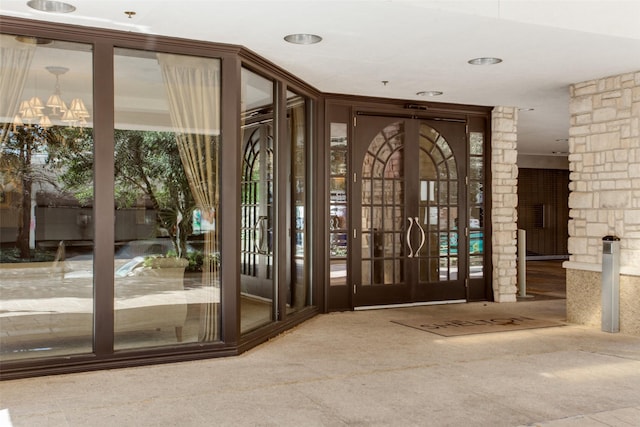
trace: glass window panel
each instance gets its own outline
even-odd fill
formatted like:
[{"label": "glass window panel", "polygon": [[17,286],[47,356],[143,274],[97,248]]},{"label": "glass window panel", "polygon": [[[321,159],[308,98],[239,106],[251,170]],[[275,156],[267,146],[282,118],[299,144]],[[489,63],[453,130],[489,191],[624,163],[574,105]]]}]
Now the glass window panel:
[{"label": "glass window panel", "polygon": [[372,177],[372,173],[374,161],[375,161],[375,157],[369,153],[366,153],[363,162],[362,172],[363,178],[368,178]]},{"label": "glass window panel", "polygon": [[453,154],[447,141],[441,136],[439,136],[436,142],[437,146],[439,147],[443,154],[444,158],[448,158],[452,156]]},{"label": "glass window panel", "polygon": [[458,182],[456,181],[451,181],[449,184],[450,190],[449,195],[450,203],[454,205],[458,203]]},{"label": "glass window panel", "polygon": [[470,259],[470,277],[475,278],[482,278],[484,274],[483,273],[483,269],[484,257],[482,256],[471,256]]},{"label": "glass window panel", "polygon": [[372,176],[375,178],[382,178],[384,175],[385,164],[383,163],[378,159],[377,158],[373,165],[372,170]]},{"label": "glass window panel", "polygon": [[439,135],[437,131],[430,126],[429,126],[425,124],[421,124],[420,130],[421,136],[425,137],[431,141],[435,141],[438,139]]},{"label": "glass window panel", "polygon": [[364,179],[362,183],[362,203],[363,205],[372,203],[372,180],[368,179]]},{"label": "glass window panel", "polygon": [[[241,332],[245,333],[273,321],[274,317],[273,301],[274,297],[273,249],[274,213],[273,199],[275,184],[272,177],[275,172],[273,133],[274,82],[243,67],[241,71],[242,139],[243,162],[242,167],[242,182],[252,182],[254,189],[245,207],[251,212],[246,214],[252,219],[247,233],[240,235],[248,241],[240,242],[244,248],[245,262],[249,263],[249,268],[241,264],[241,269],[248,272],[240,275],[241,295],[240,305],[241,313]],[[304,104],[292,101],[288,106],[289,112],[295,114],[298,118],[290,117],[290,133],[295,132],[291,137],[292,161],[304,160],[304,150],[298,151],[297,145],[304,142],[305,128],[304,112],[293,107],[298,106],[303,109]],[[297,196],[297,183],[292,179],[292,199]],[[289,267],[297,270],[297,259],[293,259]],[[256,173],[256,166],[258,172],[265,170],[274,171],[270,174]],[[299,213],[293,213],[292,222]],[[304,172],[297,172],[302,174],[299,178],[304,179]],[[304,207],[300,213],[304,215]],[[291,274],[299,274],[296,270]]]},{"label": "glass window panel", "polygon": [[372,284],[376,285],[380,285],[386,283],[384,282],[385,274],[385,261],[380,259],[375,259],[372,263],[373,270],[372,271]]},{"label": "glass window panel", "polygon": [[483,209],[479,207],[474,207],[470,209],[470,214],[469,225],[471,229],[478,229],[482,227],[483,225]]},{"label": "glass window panel", "polygon": [[373,207],[372,210],[373,217],[372,220],[372,227],[374,230],[378,230],[383,228],[382,226],[383,208],[381,207]]},{"label": "glass window panel", "polygon": [[404,123],[400,122],[396,122],[389,125],[383,129],[384,138],[388,140],[395,137],[402,132],[403,132],[404,127]]},{"label": "glass window panel", "polygon": [[391,156],[388,160],[385,170],[385,178],[400,179],[403,177],[403,159],[402,150],[396,150]]},{"label": "glass window panel", "polygon": [[484,140],[484,136],[482,132],[470,132],[470,155],[482,155],[483,153]]},{"label": "glass window panel", "polygon": [[392,153],[390,148],[388,144],[384,144],[380,149],[377,154],[377,158],[383,163],[387,163],[388,160]]},{"label": "glass window panel", "polygon": [[[293,246],[291,263],[289,267],[291,271],[287,281],[287,300],[289,312],[297,311],[311,304],[310,282],[308,278],[307,246],[306,231],[308,226],[307,221],[307,168],[307,99],[288,90],[287,95],[287,114],[289,126],[288,134],[291,152],[293,180],[291,187],[294,203],[292,214],[295,226],[295,237],[291,244]],[[346,174],[346,156],[343,150],[343,161],[340,167],[341,172]]]},{"label": "glass window panel", "polygon": [[332,260],[330,264],[330,286],[339,286],[347,284],[347,265],[346,261],[336,260]]},{"label": "glass window panel", "polygon": [[371,251],[372,247],[371,242],[371,233],[365,232],[364,233],[363,231],[361,240],[362,242],[362,257],[365,258],[370,258],[372,255]]},{"label": "glass window panel", "polygon": [[341,258],[346,257],[347,253],[347,233],[330,233],[330,251],[331,257],[336,258]]},{"label": "glass window panel", "polygon": [[452,157],[447,161],[448,165],[449,174],[448,178],[451,179],[457,179],[457,169],[456,162],[455,158]]},{"label": "glass window panel", "polygon": [[377,154],[380,148],[386,141],[385,137],[380,133],[376,135],[376,136],[372,141],[369,147],[369,153],[371,153],[374,157],[378,155]]},{"label": "glass window panel", "polygon": [[345,229],[347,226],[347,205],[331,205],[330,217],[329,222],[330,230]]},{"label": "glass window panel", "polygon": [[330,142],[331,148],[346,148],[348,144],[347,135],[347,123],[331,123],[330,126],[331,133]]},{"label": "glass window panel", "polygon": [[332,150],[331,154],[330,165],[330,170],[332,175],[345,175],[347,171],[347,155],[346,151],[342,150]]},{"label": "glass window panel", "polygon": [[449,258],[445,257],[441,257],[439,260],[439,275],[438,279],[441,281],[445,281],[449,280],[450,274]]},{"label": "glass window panel", "polygon": [[470,247],[469,252],[472,254],[482,254],[484,251],[484,236],[483,231],[477,230],[479,231],[471,231],[469,235],[469,245]]},{"label": "glass window panel", "polygon": [[371,275],[371,265],[372,265],[371,261],[365,260],[361,263],[362,270],[361,268],[361,285],[366,286],[368,286],[372,284]]},{"label": "glass window panel", "polygon": [[394,271],[394,260],[390,260],[388,259],[384,261],[384,284],[386,285],[390,285],[394,284],[394,280],[395,276]]},{"label": "glass window panel", "polygon": [[404,282],[403,274],[401,266],[403,262],[399,259],[395,259],[397,260],[394,260],[394,275],[395,273],[394,282],[395,284],[399,284]]},{"label": "glass window panel", "polygon": [[388,206],[384,207],[384,228],[387,230],[393,230],[395,224],[393,212],[394,212],[394,208],[392,207]]},{"label": "glass window panel", "polygon": [[332,177],[330,180],[331,201],[346,202],[346,181],[344,177]]},{"label": "glass window panel", "polygon": [[469,186],[469,191],[470,195],[469,196],[470,203],[475,204],[483,204],[483,186],[482,182],[476,181],[470,181]]},{"label": "glass window panel", "polygon": [[397,150],[397,149],[402,147],[403,145],[403,139],[404,139],[402,134],[397,134],[390,138],[388,142],[392,150]]},{"label": "glass window panel", "polygon": [[405,218],[404,215],[404,210],[402,206],[398,206],[394,208],[394,229],[397,230],[402,230],[404,227]]},{"label": "glass window panel", "polygon": [[483,171],[484,163],[482,157],[470,157],[470,179],[479,180],[483,179]]},{"label": "glass window panel", "polygon": [[374,181],[373,179],[373,203],[376,204],[382,204],[384,199],[383,188],[383,181],[379,179],[375,179]]},{"label": "glass window panel", "polygon": [[[114,60],[115,106],[115,199],[116,212],[115,233],[116,239],[115,266],[115,349],[173,345],[180,342],[216,341],[220,339],[220,281],[219,274],[220,258],[217,228],[220,130],[219,126],[220,60],[123,49],[116,49]],[[198,165],[204,165],[207,172],[200,180],[196,167],[182,163],[184,153],[192,153]],[[197,102],[188,95],[195,86],[201,95]]]},{"label": "glass window panel", "polygon": [[[0,361],[86,353],[93,352],[94,275],[93,266],[94,235],[93,188],[93,55],[91,45],[56,41],[43,45],[18,42],[12,35],[0,35],[2,50],[2,88],[13,87],[20,90],[2,93],[0,101],[2,112],[14,120],[0,124],[0,301]],[[61,108],[62,102],[70,107],[64,112]]]},{"label": "glass window panel", "polygon": [[432,158],[432,163],[435,165],[439,165],[444,162],[445,159],[440,149],[436,148],[432,150],[431,151],[430,157]]},{"label": "glass window panel", "polygon": [[438,186],[440,191],[439,192],[437,200],[438,200],[440,204],[448,204],[449,202],[449,182],[447,181],[440,181]]}]

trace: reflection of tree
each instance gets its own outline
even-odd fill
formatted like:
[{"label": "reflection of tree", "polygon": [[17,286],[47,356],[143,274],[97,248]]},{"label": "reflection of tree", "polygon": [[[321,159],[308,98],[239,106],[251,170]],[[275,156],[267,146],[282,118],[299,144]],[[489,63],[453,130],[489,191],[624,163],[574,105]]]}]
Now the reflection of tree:
[{"label": "reflection of tree", "polygon": [[59,144],[62,139],[60,133],[35,125],[33,126],[15,126],[12,130],[8,130],[0,155],[0,170],[3,192],[10,187],[12,194],[18,195],[18,202],[13,204],[18,207],[18,227],[16,239],[16,245],[21,259],[27,259],[31,258],[30,243],[30,229],[32,218],[33,183],[48,181],[48,177],[43,168],[37,167],[34,161],[36,155],[41,154],[46,158],[47,146]]},{"label": "reflection of tree", "polygon": [[192,214],[196,206],[183,168],[173,132],[116,131],[116,156],[115,160],[116,196],[119,205],[123,207],[131,206],[135,198],[139,200],[141,196],[147,199],[158,213],[159,227],[167,231],[178,250],[178,255],[186,254],[186,241],[192,230]]},{"label": "reflection of tree", "polygon": [[[173,133],[142,131],[115,130],[115,202],[117,208],[126,208],[143,205],[147,205],[157,212],[157,226],[168,233],[178,251],[179,257],[186,253],[186,241],[192,230],[192,216],[195,205],[183,167]],[[73,150],[65,150],[64,160],[61,164],[61,176],[66,188],[79,195],[89,195],[93,174],[93,159],[91,147],[76,146]]]}]

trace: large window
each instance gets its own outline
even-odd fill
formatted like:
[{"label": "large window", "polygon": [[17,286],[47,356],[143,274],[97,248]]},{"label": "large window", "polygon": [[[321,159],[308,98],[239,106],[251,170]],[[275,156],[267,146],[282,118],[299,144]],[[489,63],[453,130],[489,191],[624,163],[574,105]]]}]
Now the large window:
[{"label": "large window", "polygon": [[0,355],[3,360],[92,352],[94,292],[93,287],[93,171],[92,48],[88,45],[58,41],[0,35],[0,120],[2,124],[0,166]]},{"label": "large window", "polygon": [[116,349],[170,345],[182,342],[214,341],[220,339],[220,259],[218,234],[219,192],[219,153],[220,136],[219,121],[220,65],[219,60],[122,49],[117,49],[114,62],[115,90],[115,239],[114,324]]},{"label": "large window", "polygon": [[[289,83],[275,66],[265,66],[254,53],[211,43],[86,28],[81,31],[58,31],[60,26],[3,17],[0,47],[0,378],[12,378],[104,366],[121,366],[234,354],[280,332],[282,320],[292,325],[313,314],[317,298],[312,291],[312,207],[318,204],[311,193],[312,89],[297,81]],[[52,33],[66,40],[50,40]]]}]

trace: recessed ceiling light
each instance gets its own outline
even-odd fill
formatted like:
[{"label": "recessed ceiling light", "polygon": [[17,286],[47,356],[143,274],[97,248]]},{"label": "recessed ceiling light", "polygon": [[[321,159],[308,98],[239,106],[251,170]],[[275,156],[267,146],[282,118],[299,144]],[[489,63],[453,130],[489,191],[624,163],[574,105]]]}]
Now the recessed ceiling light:
[{"label": "recessed ceiling light", "polygon": [[322,41],[322,37],[314,34],[308,34],[301,33],[297,34],[291,34],[284,37],[284,40],[290,43],[297,44],[306,45],[318,43]]},{"label": "recessed ceiling light", "polygon": [[469,64],[476,65],[490,65],[497,64],[502,62],[502,59],[493,57],[478,57],[480,58],[475,58],[468,61]]},{"label": "recessed ceiling light", "polygon": [[27,2],[27,6],[40,11],[52,13],[69,13],[75,11],[76,7],[70,4],[58,1],[48,0],[31,0]]},{"label": "recessed ceiling light", "polygon": [[433,90],[429,91],[421,91],[416,93],[416,95],[421,96],[439,96],[443,94],[443,92],[442,91],[438,91]]}]

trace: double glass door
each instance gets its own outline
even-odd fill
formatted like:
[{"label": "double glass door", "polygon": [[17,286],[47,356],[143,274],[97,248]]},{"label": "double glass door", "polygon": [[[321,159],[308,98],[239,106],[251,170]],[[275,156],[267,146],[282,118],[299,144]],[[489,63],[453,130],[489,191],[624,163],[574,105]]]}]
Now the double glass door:
[{"label": "double glass door", "polygon": [[467,250],[457,250],[467,247],[466,225],[466,131],[464,122],[371,116],[358,116],[352,162],[354,171],[353,196],[353,239],[351,269],[354,279],[353,298],[354,306],[364,306],[467,299],[466,285],[468,262]]}]

